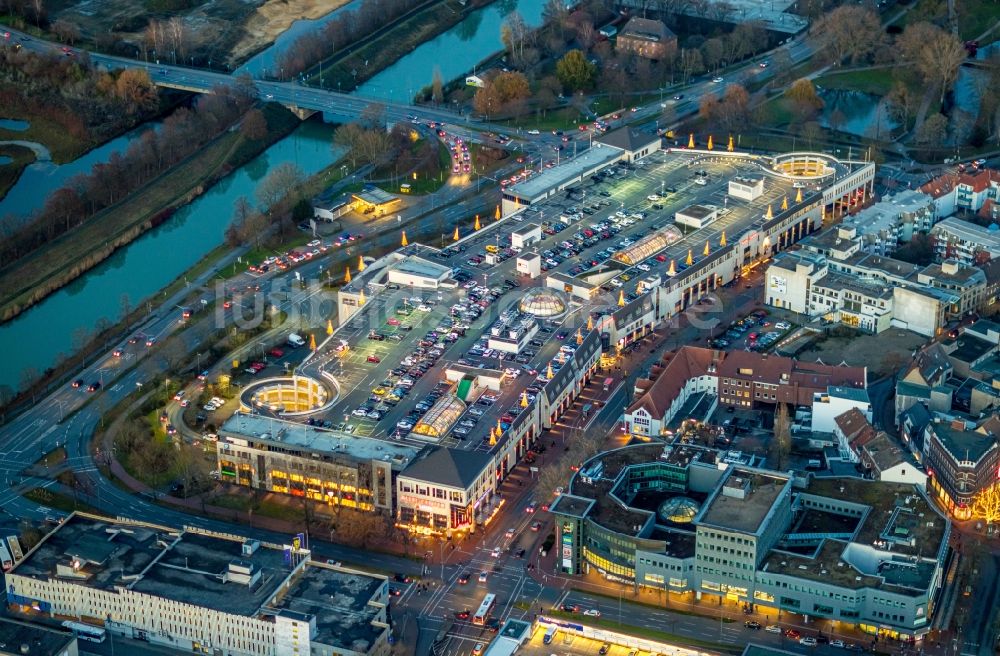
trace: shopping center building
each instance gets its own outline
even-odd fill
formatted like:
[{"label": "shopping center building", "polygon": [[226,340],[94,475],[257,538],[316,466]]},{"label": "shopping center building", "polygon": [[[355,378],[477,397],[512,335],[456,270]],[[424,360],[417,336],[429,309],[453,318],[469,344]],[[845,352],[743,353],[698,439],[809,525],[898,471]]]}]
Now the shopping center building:
[{"label": "shopping center building", "polygon": [[866,632],[898,638],[921,638],[930,630],[948,548],[949,523],[915,486],[844,478],[797,478],[788,474],[727,463],[724,455],[707,448],[681,444],[646,443],[604,452],[585,462],[550,509],[556,520],[557,571],[577,575],[595,572],[608,579],[703,600],[707,595],[723,602],[764,606],[802,615],[804,621],[820,617],[853,624]]}]

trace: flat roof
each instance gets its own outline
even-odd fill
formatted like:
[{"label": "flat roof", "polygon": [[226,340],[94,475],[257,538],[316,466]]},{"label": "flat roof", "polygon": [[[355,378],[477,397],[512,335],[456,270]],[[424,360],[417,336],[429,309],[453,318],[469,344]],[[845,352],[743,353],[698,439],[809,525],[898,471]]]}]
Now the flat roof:
[{"label": "flat roof", "polygon": [[377,187],[371,186],[358,193],[352,195],[358,199],[373,205],[379,205],[399,201],[399,198]]},{"label": "flat roof", "polygon": [[595,143],[593,147],[580,153],[576,157],[563,161],[558,165],[520,183],[511,186],[506,189],[507,193],[529,200],[539,197],[551,189],[558,187],[572,180],[597,167],[608,164],[619,159],[624,151],[620,148],[605,144]]},{"label": "flat roof", "polygon": [[372,623],[381,620],[383,608],[377,601],[380,595],[380,589],[388,585],[385,578],[309,562],[301,576],[297,578],[278,604],[273,607],[277,610],[315,616],[317,633],[313,640],[322,644],[366,654],[387,627]]},{"label": "flat roof", "polygon": [[[280,588],[293,569],[285,563],[284,552],[275,548],[261,547],[249,557],[242,552],[243,542],[214,536],[185,532],[177,542],[160,557],[130,588],[134,591],[171,599],[184,603],[245,616],[255,616],[261,608]],[[225,579],[230,564],[235,562],[251,566],[254,571],[260,571],[260,581],[254,586]]]},{"label": "flat roof", "polygon": [[563,493],[557,497],[556,501],[550,506],[550,512],[557,514],[561,514],[581,518],[585,516],[595,504],[595,500],[577,496],[567,493]]},{"label": "flat roof", "polygon": [[402,468],[419,454],[420,448],[408,446],[395,442],[344,434],[321,428],[274,418],[236,412],[220,428],[220,434],[238,439],[262,440],[272,443],[278,443],[285,447],[296,447],[324,453],[347,455],[357,460],[380,460],[391,462],[394,469]]},{"label": "flat roof", "polygon": [[28,654],[40,656],[59,653],[77,640],[75,636],[67,632],[60,631],[50,628],[26,623],[7,618],[0,618],[0,649],[5,653],[17,653],[21,645],[27,645],[31,648]]},{"label": "flat roof", "polygon": [[[787,478],[747,470],[733,469],[722,481],[708,501],[696,521],[699,525],[703,524],[748,533],[756,533],[759,529],[785,487],[789,482]],[[739,491],[744,491],[742,498],[734,495]]]},{"label": "flat roof", "polygon": [[405,273],[439,280],[448,277],[451,273],[451,269],[447,267],[431,262],[419,256],[409,256],[389,266],[391,270]]},{"label": "flat roof", "polygon": [[524,225],[513,230],[511,233],[520,236],[528,235],[533,232],[540,231],[541,229],[540,225],[533,223],[529,223]]},{"label": "flat roof", "polygon": [[699,219],[704,218],[718,211],[719,208],[714,208],[699,204],[693,204],[676,211],[676,214],[682,214],[690,217]]},{"label": "flat roof", "polygon": [[[13,570],[14,574],[41,580],[56,579],[82,587],[113,591],[121,587],[183,603],[245,616],[256,615],[259,610],[280,588],[293,569],[285,562],[283,549],[261,544],[251,555],[243,553],[244,540],[228,536],[192,532],[149,524],[116,521],[112,519],[74,513],[40,542]],[[261,574],[254,586],[227,578],[232,565]],[[80,552],[99,553],[100,561],[87,560]],[[59,570],[76,572],[73,578],[59,576]],[[110,545],[111,549],[90,550],[90,545]]]}]

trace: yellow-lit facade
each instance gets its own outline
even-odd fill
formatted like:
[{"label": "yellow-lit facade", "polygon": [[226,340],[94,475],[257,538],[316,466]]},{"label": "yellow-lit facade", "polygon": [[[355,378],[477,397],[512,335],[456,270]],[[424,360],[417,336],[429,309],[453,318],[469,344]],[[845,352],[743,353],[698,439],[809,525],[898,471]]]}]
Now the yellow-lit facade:
[{"label": "yellow-lit facade", "polygon": [[279,444],[241,440],[235,443],[223,440],[219,444],[217,457],[221,481],[264,491],[285,494],[326,504],[366,511],[391,508],[393,500],[393,480],[392,463],[381,460],[368,460],[356,459],[346,455],[325,453],[315,458],[311,453],[296,451]]}]

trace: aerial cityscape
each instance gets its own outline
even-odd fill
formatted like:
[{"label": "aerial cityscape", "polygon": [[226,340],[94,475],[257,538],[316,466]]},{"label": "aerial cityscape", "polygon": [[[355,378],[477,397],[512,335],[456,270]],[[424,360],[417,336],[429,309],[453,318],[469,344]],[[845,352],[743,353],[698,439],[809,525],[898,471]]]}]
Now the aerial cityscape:
[{"label": "aerial cityscape", "polygon": [[3,573],[0,655],[429,656],[831,656],[847,651],[894,656],[995,656],[1000,639],[1000,4],[983,0],[153,0],[0,0],[0,561]]}]

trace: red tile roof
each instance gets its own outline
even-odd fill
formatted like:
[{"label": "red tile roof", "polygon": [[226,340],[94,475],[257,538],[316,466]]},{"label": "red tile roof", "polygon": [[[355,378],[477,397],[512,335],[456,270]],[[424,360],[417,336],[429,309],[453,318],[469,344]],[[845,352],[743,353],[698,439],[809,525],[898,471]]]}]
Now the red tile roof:
[{"label": "red tile roof", "polygon": [[742,351],[725,352],[686,345],[675,352],[667,353],[661,363],[663,371],[625,413],[630,414],[641,406],[654,418],[662,418],[689,379],[709,374],[719,378],[732,378],[776,385],[781,394],[777,401],[801,404],[811,403],[813,392],[824,391],[831,386],[866,388],[866,367],[835,366],[818,363],[801,362],[792,358]]},{"label": "red tile roof", "polygon": [[921,191],[930,195],[935,199],[944,196],[953,191],[959,183],[960,176],[953,174],[943,174],[926,183],[920,187]]},{"label": "red tile roof", "polygon": [[1000,182],[1000,171],[996,171],[991,169],[985,169],[974,173],[964,173],[959,178],[959,184],[971,187],[974,193],[980,193],[990,187],[991,182]]}]

